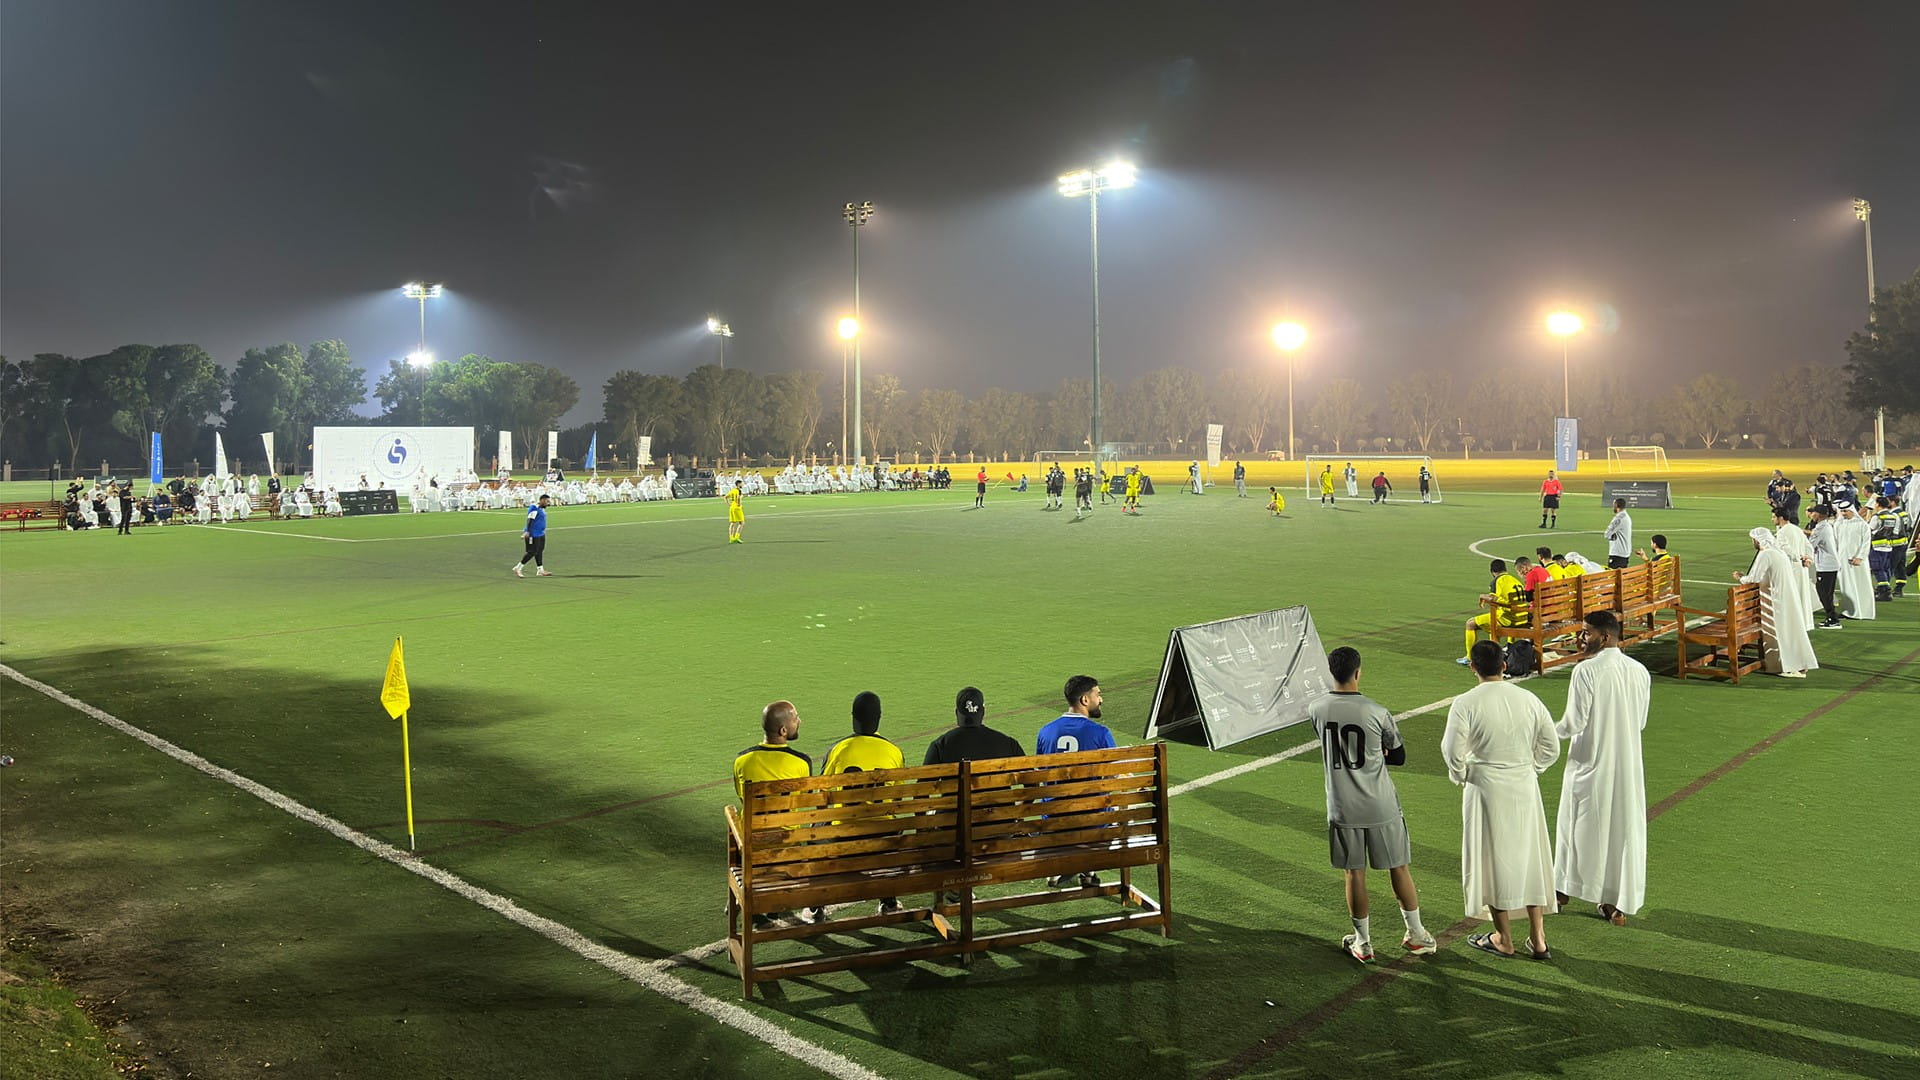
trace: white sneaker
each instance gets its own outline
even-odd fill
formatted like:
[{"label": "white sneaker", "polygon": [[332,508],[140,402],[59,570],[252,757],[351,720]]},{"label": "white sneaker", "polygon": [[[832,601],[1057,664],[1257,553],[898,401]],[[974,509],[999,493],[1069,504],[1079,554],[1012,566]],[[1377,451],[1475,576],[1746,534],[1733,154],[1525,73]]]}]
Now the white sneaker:
[{"label": "white sneaker", "polygon": [[1411,955],[1426,955],[1436,952],[1438,948],[1436,939],[1429,933],[1423,932],[1418,938],[1410,933],[1403,937],[1403,946]]},{"label": "white sneaker", "polygon": [[537,572],[537,576],[552,576],[550,572],[543,568],[540,568]]},{"label": "white sneaker", "polygon": [[524,578],[524,575],[521,564],[514,564],[512,571],[516,577]]},{"label": "white sneaker", "polygon": [[1356,934],[1347,934],[1341,940],[1341,946],[1348,954],[1361,963],[1373,963],[1374,957],[1370,942],[1360,942]]}]

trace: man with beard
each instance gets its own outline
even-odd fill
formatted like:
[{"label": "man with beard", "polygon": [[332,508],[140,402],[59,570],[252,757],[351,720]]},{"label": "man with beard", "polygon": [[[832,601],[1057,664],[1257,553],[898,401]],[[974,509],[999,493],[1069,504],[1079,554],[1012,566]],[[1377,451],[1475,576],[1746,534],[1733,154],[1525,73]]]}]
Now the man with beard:
[{"label": "man with beard", "polygon": [[[1039,755],[1108,749],[1116,746],[1112,733],[1107,727],[1097,722],[1101,716],[1102,694],[1097,680],[1087,675],[1075,675],[1066,682],[1064,689],[1067,711],[1040,729],[1036,739],[1035,753]],[[1077,874],[1079,885],[1084,888],[1099,886],[1099,878],[1094,872]],[[1047,880],[1049,885],[1056,888],[1073,885],[1073,875],[1061,875]]]},{"label": "man with beard", "polygon": [[1554,874],[1557,900],[1563,907],[1570,896],[1597,903],[1600,916],[1622,927],[1644,900],[1646,869],[1646,800],[1641,738],[1649,713],[1650,675],[1645,667],[1620,651],[1620,623],[1612,611],[1587,613],[1577,637],[1585,658],[1573,668],[1565,710],[1554,730],[1568,745],[1557,823]]}]

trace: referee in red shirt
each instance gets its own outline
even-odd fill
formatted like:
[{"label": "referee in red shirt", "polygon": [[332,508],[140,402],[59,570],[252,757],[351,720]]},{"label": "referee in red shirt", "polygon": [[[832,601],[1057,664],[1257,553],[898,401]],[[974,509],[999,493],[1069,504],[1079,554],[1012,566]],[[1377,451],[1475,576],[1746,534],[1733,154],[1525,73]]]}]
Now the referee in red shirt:
[{"label": "referee in red shirt", "polygon": [[1541,487],[1542,503],[1542,517],[1538,528],[1543,529],[1557,526],[1557,513],[1563,488],[1554,471],[1550,469]]}]

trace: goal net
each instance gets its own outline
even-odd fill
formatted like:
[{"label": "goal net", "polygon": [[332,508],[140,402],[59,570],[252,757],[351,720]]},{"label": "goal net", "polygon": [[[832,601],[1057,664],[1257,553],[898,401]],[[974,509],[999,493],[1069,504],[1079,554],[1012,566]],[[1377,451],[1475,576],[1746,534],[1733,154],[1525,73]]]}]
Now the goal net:
[{"label": "goal net", "polygon": [[[1389,502],[1442,502],[1442,485],[1432,457],[1423,455],[1308,455],[1302,459],[1305,469],[1305,486],[1308,497],[1319,498],[1322,471],[1331,466],[1335,500],[1351,498],[1373,500],[1372,482],[1375,476],[1384,473],[1390,488]],[[1350,466],[1353,471],[1353,488],[1350,494],[1346,472]],[[1423,470],[1427,477],[1427,491],[1422,493],[1420,480]]]},{"label": "goal net", "polygon": [[[1092,468],[1097,459],[1093,451],[1081,449],[1079,450],[1060,450],[1035,453],[1033,461],[1040,474],[1044,475],[1048,466],[1057,463],[1070,477],[1076,468]],[[1108,460],[1112,460],[1112,455],[1108,454]]]},{"label": "goal net", "polygon": [[1615,473],[1642,470],[1669,472],[1669,464],[1664,448],[1660,446],[1611,446],[1607,447],[1608,473]]}]

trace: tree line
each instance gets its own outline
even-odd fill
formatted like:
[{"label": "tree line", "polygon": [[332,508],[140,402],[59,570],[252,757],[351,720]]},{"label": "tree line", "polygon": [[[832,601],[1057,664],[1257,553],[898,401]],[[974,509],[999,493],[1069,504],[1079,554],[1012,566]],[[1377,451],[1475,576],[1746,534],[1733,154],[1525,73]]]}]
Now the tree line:
[{"label": "tree line", "polygon": [[[127,345],[91,358],[42,353],[18,364],[0,357],[0,453],[17,462],[145,461],[148,431],[162,432],[170,459],[210,458],[213,429],[229,431],[230,452],[253,452],[238,439],[271,430],[288,461],[302,459],[315,425],[366,422],[367,378],[337,339],[299,348],[291,343],[248,349],[229,372],[197,345]],[[1864,443],[1875,407],[1889,409],[1889,440],[1899,447],[1920,443],[1920,273],[1880,294],[1871,326],[1847,339],[1847,365],[1807,364],[1776,376],[1755,394],[1727,374],[1705,373],[1667,392],[1650,391],[1647,380],[1591,362],[1577,369],[1570,394],[1585,445],[1659,444],[1674,448],[1797,447],[1835,450]],[[623,370],[604,381],[599,419],[563,432],[562,456],[577,462],[596,435],[603,458],[630,461],[638,438],[651,436],[653,452],[731,461],[846,458],[852,440],[842,394],[821,370],[760,373],[706,364],[683,377]],[[1494,370],[1470,378],[1426,367],[1374,391],[1347,377],[1295,389],[1295,453],[1545,451],[1561,404],[1559,383],[1544,369]],[[1024,460],[1043,453],[1087,449],[1091,442],[1092,381],[1066,377],[1045,393],[992,388],[972,397],[944,387],[911,391],[891,372],[866,375],[861,386],[861,439],[866,457],[932,461],[964,456]],[[1103,438],[1141,453],[1200,457],[1207,423],[1221,423],[1228,456],[1256,456],[1283,448],[1287,430],[1286,374],[1276,367],[1226,370],[1210,380],[1190,368],[1169,365],[1124,383],[1103,382]],[[474,426],[477,449],[492,447],[496,431],[512,431],[521,469],[541,465],[547,431],[580,402],[580,386],[556,367],[471,354],[421,369],[396,359],[371,387],[381,423]]]}]

